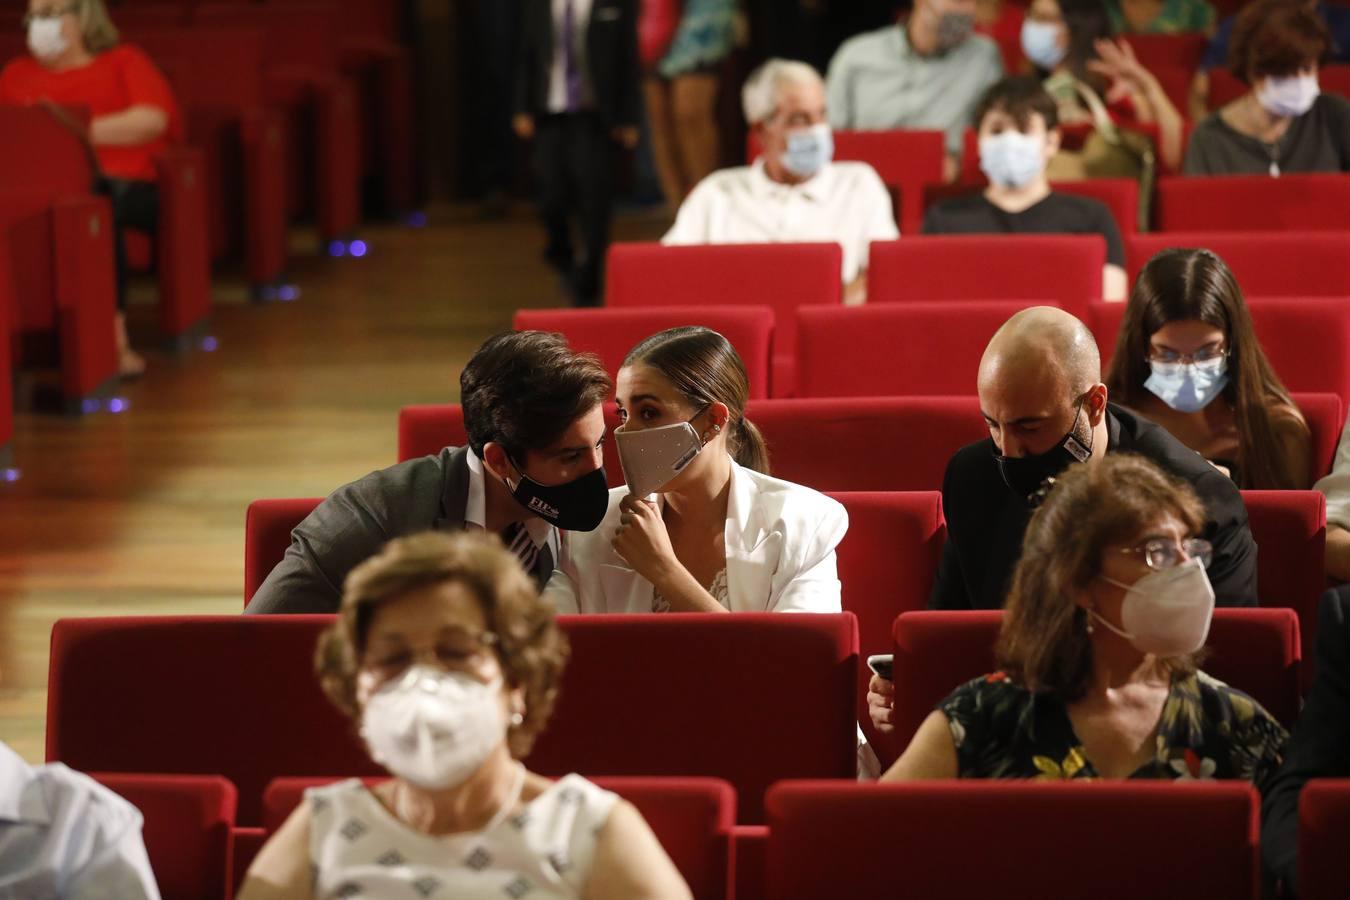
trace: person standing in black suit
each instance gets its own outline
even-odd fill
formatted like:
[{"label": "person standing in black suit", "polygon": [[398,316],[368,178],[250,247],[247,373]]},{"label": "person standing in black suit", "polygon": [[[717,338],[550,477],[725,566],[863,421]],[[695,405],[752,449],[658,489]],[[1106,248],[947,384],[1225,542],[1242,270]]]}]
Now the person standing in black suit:
[{"label": "person standing in black suit", "polygon": [[[1200,536],[1214,547],[1208,574],[1219,606],[1255,606],[1257,552],[1240,492],[1230,479],[1159,426],[1109,402],[1095,339],[1083,323],[1057,307],[1036,307],[1016,313],[992,338],[979,367],[978,395],[991,438],[960,449],[950,461],[944,479],[942,498],[948,533],[929,605],[938,609],[1002,609],[1032,512],[1058,474],[1073,463],[1099,460],[1107,454],[1127,452],[1143,456],[1192,487],[1205,509],[1206,523]],[[891,729],[893,683],[874,676],[868,698],[873,721],[883,733]]]},{"label": "person standing in black suit", "polygon": [[[562,274],[578,306],[598,303],[609,236],[613,198],[616,144],[630,151],[637,146],[639,131],[641,71],[638,53],[635,0],[526,0],[522,45],[517,70],[514,127],[520,138],[534,140],[534,166],[542,216],[547,233],[546,260]],[[578,258],[572,239],[570,221],[574,213],[579,220],[583,251]]]},{"label": "person standing in black suit", "polygon": [[1299,804],[1302,787],[1313,778],[1350,778],[1350,585],[1342,585],[1324,594],[1320,603],[1316,639],[1316,675],[1286,753],[1285,762],[1265,792],[1262,807],[1261,849],[1268,874],[1282,883],[1286,897],[1297,894]]}]

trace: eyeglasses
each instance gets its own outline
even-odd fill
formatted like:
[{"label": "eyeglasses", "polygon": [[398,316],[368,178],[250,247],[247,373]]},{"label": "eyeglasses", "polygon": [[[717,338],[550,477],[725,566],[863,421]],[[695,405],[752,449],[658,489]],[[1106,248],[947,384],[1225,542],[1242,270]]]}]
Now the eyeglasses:
[{"label": "eyeglasses", "polygon": [[377,653],[368,650],[362,668],[372,673],[380,684],[397,678],[415,664],[421,662],[446,671],[478,675],[498,642],[497,635],[488,631],[474,632],[464,631],[444,636],[424,652],[418,653],[405,646]]},{"label": "eyeglasses", "polygon": [[1203,348],[1191,354],[1181,354],[1168,349],[1151,348],[1147,360],[1166,372],[1175,372],[1185,365],[1194,365],[1203,369],[1217,369],[1228,354],[1227,348],[1220,346]]},{"label": "eyeglasses", "polygon": [[1213,556],[1213,547],[1209,541],[1198,538],[1189,538],[1178,543],[1162,538],[1153,538],[1138,546],[1120,549],[1122,553],[1141,553],[1146,566],[1156,571],[1163,571],[1171,568],[1188,559],[1199,559],[1203,567],[1208,568]]},{"label": "eyeglasses", "polygon": [[74,5],[51,8],[28,13],[22,17],[22,22],[25,28],[29,27],[34,21],[45,20],[59,19],[66,15],[74,14],[78,12],[78,7]]}]

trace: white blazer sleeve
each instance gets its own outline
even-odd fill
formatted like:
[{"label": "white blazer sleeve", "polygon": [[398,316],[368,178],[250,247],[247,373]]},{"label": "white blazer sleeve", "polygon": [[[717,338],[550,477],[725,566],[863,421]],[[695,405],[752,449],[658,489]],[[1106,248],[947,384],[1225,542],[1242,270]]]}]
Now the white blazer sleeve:
[{"label": "white blazer sleeve", "polygon": [[797,523],[799,527],[787,533],[782,569],[775,575],[773,596],[767,611],[832,613],[841,611],[841,587],[837,572],[835,549],[846,533],[848,526],[847,512],[842,505],[832,499],[816,494],[813,503],[802,504],[810,517],[803,516]]}]

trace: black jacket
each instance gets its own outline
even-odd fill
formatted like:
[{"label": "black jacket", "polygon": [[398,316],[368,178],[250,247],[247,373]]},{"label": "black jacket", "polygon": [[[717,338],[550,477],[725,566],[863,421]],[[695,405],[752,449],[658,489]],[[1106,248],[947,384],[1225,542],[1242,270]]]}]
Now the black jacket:
[{"label": "black jacket", "polygon": [[[942,498],[948,533],[929,605],[937,609],[997,609],[1002,607],[1032,510],[1007,487],[1000,474],[992,440],[984,440],[960,449],[949,462],[944,479]],[[1208,571],[1219,606],[1255,606],[1257,599],[1257,548],[1251,536],[1246,509],[1233,482],[1159,426],[1117,405],[1108,404],[1108,452],[1131,452],[1144,456],[1175,476],[1189,482],[1206,508],[1207,522],[1203,537],[1214,545],[1214,557]]]},{"label": "black jacket", "polygon": [[[642,76],[637,43],[637,5],[635,0],[593,0],[586,36],[586,55],[587,74],[594,93],[597,113],[604,127],[637,126],[640,120],[640,87]],[[550,77],[554,44],[554,25],[551,0],[525,0],[522,44],[517,69],[514,113],[538,116],[547,114]]]},{"label": "black jacket", "polygon": [[1302,788],[1310,778],[1350,778],[1350,585],[1343,585],[1324,594],[1320,604],[1316,638],[1316,675],[1288,748],[1283,766],[1266,790],[1262,808],[1261,849],[1268,871],[1292,892],[1296,890],[1299,801]]}]

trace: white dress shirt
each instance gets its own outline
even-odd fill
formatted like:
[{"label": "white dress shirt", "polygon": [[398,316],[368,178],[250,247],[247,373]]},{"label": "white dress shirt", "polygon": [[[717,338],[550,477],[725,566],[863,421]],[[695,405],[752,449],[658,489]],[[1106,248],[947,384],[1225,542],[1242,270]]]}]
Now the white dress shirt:
[{"label": "white dress shirt", "polygon": [[[468,494],[465,506],[464,517],[465,528],[482,530],[486,529],[486,501],[485,474],[482,462],[471,448],[466,455],[468,470]],[[547,546],[555,563],[560,553],[560,539],[558,530],[546,521],[532,515],[521,524],[530,536],[536,547],[541,550]]]},{"label": "white dress shirt", "polygon": [[874,169],[862,162],[831,162],[814,177],[796,186],[775,182],[766,174],[762,158],[750,165],[716,171],[702,180],[682,203],[674,225],[661,241],[667,245],[796,242],[837,242],[843,249],[842,281],[847,285],[866,269],[870,242],[899,238],[888,191]]},{"label": "white dress shirt", "polygon": [[[567,99],[565,43],[562,39],[564,27],[565,6],[568,0],[552,0],[553,30],[552,56],[547,104],[549,112],[556,113],[567,112]],[[586,55],[587,42],[586,38],[593,0],[571,0],[574,12],[573,50],[576,67],[581,76],[582,91],[581,102],[582,108],[593,107],[593,96],[591,92]]]},{"label": "white dress shirt", "polygon": [[118,900],[159,900],[160,894],[141,838],[142,816],[134,806],[86,776],[72,771],[58,763],[32,768],[5,744],[0,743],[0,898],[62,898],[66,900],[91,900],[114,897]]}]

